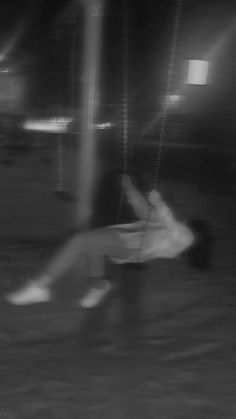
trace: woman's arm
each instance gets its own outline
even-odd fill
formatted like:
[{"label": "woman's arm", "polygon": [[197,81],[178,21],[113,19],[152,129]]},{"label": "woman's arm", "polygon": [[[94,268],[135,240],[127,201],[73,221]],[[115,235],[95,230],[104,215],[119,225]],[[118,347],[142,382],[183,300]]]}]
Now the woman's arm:
[{"label": "woman's arm", "polygon": [[141,194],[135,187],[129,176],[123,174],[122,181],[122,185],[127,197],[127,201],[131,204],[136,215],[140,219],[153,221],[157,223],[166,228],[175,228],[178,223],[172,211],[162,199],[161,196],[157,190],[152,190],[149,194],[147,200]]},{"label": "woman's arm", "polygon": [[150,207],[145,199],[140,192],[136,189],[129,176],[123,174],[122,179],[122,184],[124,191],[125,191],[128,203],[131,204],[136,215],[139,219],[146,219],[149,217],[150,211]]},{"label": "woman's arm", "polygon": [[148,200],[152,206],[153,208],[151,220],[156,219],[154,220],[159,221],[162,226],[167,228],[171,228],[175,227],[179,223],[178,222],[174,215],[172,211],[168,206],[162,199],[161,196],[157,190],[154,190],[149,193]]}]

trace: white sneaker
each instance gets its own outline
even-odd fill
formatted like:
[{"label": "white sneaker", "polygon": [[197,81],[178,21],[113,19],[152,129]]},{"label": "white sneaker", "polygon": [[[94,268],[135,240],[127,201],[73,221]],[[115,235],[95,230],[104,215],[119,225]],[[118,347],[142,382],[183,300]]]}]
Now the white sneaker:
[{"label": "white sneaker", "polygon": [[51,294],[50,289],[46,286],[33,281],[29,281],[24,287],[17,291],[11,293],[6,296],[6,300],[10,303],[14,305],[20,305],[20,306],[33,304],[38,303],[42,303],[49,302],[51,298]]},{"label": "white sneaker", "polygon": [[80,302],[80,307],[88,309],[93,308],[99,305],[111,289],[111,285],[109,281],[105,280],[104,281],[104,287],[102,288],[91,288],[88,293],[84,296]]}]

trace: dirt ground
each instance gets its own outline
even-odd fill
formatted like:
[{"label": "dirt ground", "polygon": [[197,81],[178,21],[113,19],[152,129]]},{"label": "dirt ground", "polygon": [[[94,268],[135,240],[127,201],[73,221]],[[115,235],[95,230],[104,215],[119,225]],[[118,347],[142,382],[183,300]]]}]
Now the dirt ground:
[{"label": "dirt ground", "polygon": [[[178,204],[186,217],[196,216],[209,222],[214,235],[214,243],[212,257],[212,270],[203,273],[195,271],[187,266],[184,259],[152,262],[142,274],[142,320],[140,333],[132,345],[126,346],[121,325],[121,300],[115,293],[105,310],[105,320],[96,329],[96,337],[88,342],[84,340],[84,326],[87,316],[76,307],[77,299],[83,288],[78,278],[84,274],[76,268],[62,281],[53,288],[54,296],[53,303],[21,308],[8,306],[4,300],[4,295],[38,270],[54,251],[61,240],[73,226],[74,201],[60,201],[54,192],[56,180],[55,154],[50,163],[45,160],[46,150],[28,155],[15,156],[12,164],[4,162],[0,167],[0,186],[1,194],[0,217],[0,262],[1,270],[0,293],[0,419],[47,418],[54,419],[103,418],[112,419],[119,418],[155,419],[236,418],[235,339],[235,278],[236,196],[232,194],[225,178],[216,188],[216,180],[208,175],[204,180],[194,182],[186,176],[178,179],[174,173],[163,180],[163,187],[175,191],[178,196]],[[65,181],[73,193],[70,179],[73,174],[72,153],[65,154]],[[124,272],[120,269],[113,267],[110,274],[117,283]]]}]

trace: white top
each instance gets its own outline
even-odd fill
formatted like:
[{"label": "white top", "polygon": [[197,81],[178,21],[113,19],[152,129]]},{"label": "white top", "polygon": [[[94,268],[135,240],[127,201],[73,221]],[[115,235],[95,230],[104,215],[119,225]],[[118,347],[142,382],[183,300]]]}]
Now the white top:
[{"label": "white top", "polygon": [[116,232],[122,240],[126,248],[131,250],[131,255],[127,260],[112,259],[114,263],[120,264],[127,263],[144,262],[158,258],[175,258],[190,246],[194,241],[194,236],[190,229],[184,224],[176,220],[172,212],[163,201],[159,193],[155,190],[151,191],[148,195],[146,199],[138,192],[130,180],[127,176],[125,188],[128,202],[132,205],[134,210],[140,221],[128,224],[118,225],[111,226],[112,230]]}]

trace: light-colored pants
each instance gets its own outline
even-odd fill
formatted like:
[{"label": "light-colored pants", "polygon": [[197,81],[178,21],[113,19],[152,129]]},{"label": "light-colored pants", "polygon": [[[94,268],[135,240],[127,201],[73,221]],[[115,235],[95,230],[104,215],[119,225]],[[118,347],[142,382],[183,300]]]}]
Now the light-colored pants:
[{"label": "light-colored pants", "polygon": [[54,259],[50,262],[46,268],[46,273],[54,280],[58,279],[70,270],[74,264],[78,262],[81,256],[88,256],[88,276],[92,278],[96,278],[104,276],[105,272],[105,257],[117,259],[125,259],[129,257],[130,251],[126,249],[122,241],[116,233],[111,228],[105,228],[89,231],[85,233],[78,234],[71,238],[67,244],[61,249]]}]

